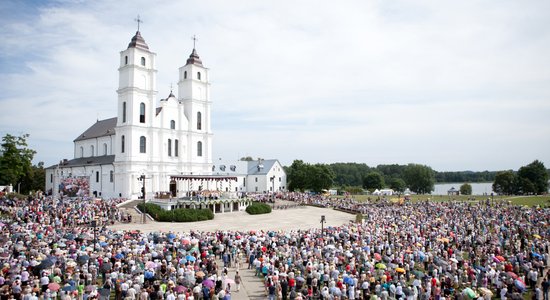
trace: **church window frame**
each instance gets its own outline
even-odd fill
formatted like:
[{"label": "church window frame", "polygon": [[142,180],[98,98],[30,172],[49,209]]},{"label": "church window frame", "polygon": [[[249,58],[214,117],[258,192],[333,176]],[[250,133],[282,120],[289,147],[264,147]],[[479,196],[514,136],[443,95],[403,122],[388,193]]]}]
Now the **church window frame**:
[{"label": "church window frame", "polygon": [[125,153],[125,137],[123,134],[121,137],[121,153]]},{"label": "church window frame", "polygon": [[170,129],[174,129],[172,130],[176,129],[175,126],[176,128],[175,120],[171,120],[170,123]]},{"label": "church window frame", "polygon": [[105,157],[108,153],[108,148],[107,143],[104,143],[103,146],[103,154]]},{"label": "church window frame", "polygon": [[197,130],[202,130],[202,114],[199,110],[199,112],[197,112]]},{"label": "church window frame", "polygon": [[127,104],[128,103],[124,102],[122,104],[122,122],[125,123],[126,123],[127,109]]},{"label": "church window frame", "polygon": [[170,139],[168,139],[168,156],[171,157],[172,155],[172,140]]},{"label": "church window frame", "polygon": [[100,178],[99,173],[99,171],[96,171],[95,176],[96,174],[96,183],[98,183]]},{"label": "church window frame", "polygon": [[140,153],[146,153],[146,138],[145,136],[141,136],[140,139]]},{"label": "church window frame", "polygon": [[185,80],[186,78],[187,80],[187,70],[186,72],[185,70],[183,75],[185,76],[183,76]]},{"label": "church window frame", "polygon": [[125,65],[129,64],[128,63],[128,56],[125,56]]},{"label": "church window frame", "polygon": [[140,123],[145,123],[146,112],[146,108],[145,103],[141,102],[140,105],[140,114],[139,118]]},{"label": "church window frame", "polygon": [[202,157],[202,151],[203,153],[202,149],[203,151],[202,146],[202,141],[198,141],[197,144],[197,155],[198,157]]},{"label": "church window frame", "polygon": [[144,66],[146,65],[146,61],[145,57],[141,57],[141,65]]},{"label": "church window frame", "polygon": [[110,181],[111,183],[114,182],[114,172],[112,169],[109,174]]},{"label": "church window frame", "polygon": [[91,157],[95,156],[95,152],[94,145],[91,145],[90,148],[90,153],[91,151],[90,157]]},{"label": "church window frame", "polygon": [[177,157],[179,156],[179,141],[180,140],[176,139],[174,141],[174,156]]},{"label": "church window frame", "polygon": [[197,72],[197,78],[200,82],[201,78],[201,72]]},{"label": "church window frame", "polygon": [[84,148],[82,145],[80,148],[80,157],[84,157]]}]

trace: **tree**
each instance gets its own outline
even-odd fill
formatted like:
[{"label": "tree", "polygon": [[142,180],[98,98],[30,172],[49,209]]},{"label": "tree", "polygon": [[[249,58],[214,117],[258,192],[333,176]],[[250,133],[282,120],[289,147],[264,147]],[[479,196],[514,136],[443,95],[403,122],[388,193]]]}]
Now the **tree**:
[{"label": "tree", "polygon": [[333,183],[335,177],[334,173],[331,168],[326,165],[322,164],[317,164],[308,167],[307,170],[309,181],[307,187],[311,190],[315,192],[320,192],[324,189],[330,189]]},{"label": "tree", "polygon": [[250,156],[247,156],[246,157],[242,157],[241,156],[240,161],[251,161],[255,160]]},{"label": "tree", "polygon": [[380,189],[384,187],[384,180],[381,174],[377,172],[370,172],[364,177],[363,182],[363,187],[369,190],[370,191],[372,191],[376,189]]},{"label": "tree", "polygon": [[470,184],[466,183],[465,183],[460,186],[460,194],[465,195],[471,195],[472,193],[472,186]]},{"label": "tree", "polygon": [[517,175],[519,179],[519,184],[518,188],[521,189],[522,193],[527,194],[533,193],[536,194],[542,194],[548,192],[548,174],[546,169],[543,163],[537,160],[536,160],[526,166],[522,166],[518,171]]},{"label": "tree", "polygon": [[294,160],[291,166],[289,167],[287,172],[288,188],[291,191],[299,190],[302,191],[306,189],[308,181],[307,174],[307,165],[301,160]]},{"label": "tree", "polygon": [[24,176],[30,172],[32,165],[32,160],[36,152],[33,150],[28,148],[27,142],[28,134],[24,134],[18,137],[8,134],[7,134],[2,138],[2,142],[0,151],[2,155],[0,158],[0,184],[5,185],[11,184],[15,186]]},{"label": "tree", "polygon": [[511,169],[507,171],[501,171],[496,173],[495,178],[492,187],[493,191],[499,194],[503,194],[510,195],[515,193],[516,187],[515,188],[516,182],[516,176]]},{"label": "tree", "polygon": [[400,193],[404,192],[406,188],[406,184],[404,180],[400,178],[391,178],[389,184],[390,188]]},{"label": "tree", "polygon": [[435,175],[434,171],[428,166],[417,164],[408,164],[404,171],[404,179],[411,191],[418,194],[422,194],[431,193],[434,188],[435,179],[434,175]]}]

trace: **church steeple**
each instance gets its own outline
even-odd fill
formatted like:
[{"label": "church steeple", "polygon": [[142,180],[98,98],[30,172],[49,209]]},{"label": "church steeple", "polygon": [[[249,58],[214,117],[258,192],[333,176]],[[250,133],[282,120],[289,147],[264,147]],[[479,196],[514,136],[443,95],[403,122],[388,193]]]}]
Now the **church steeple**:
[{"label": "church steeple", "polygon": [[132,37],[131,41],[128,46],[128,48],[137,48],[148,51],[149,49],[148,45],[146,43],[141,35],[139,31],[137,31],[135,35]]},{"label": "church steeple", "polygon": [[197,39],[195,35],[194,34],[192,38],[193,42],[193,48],[192,52],[186,62],[186,65],[190,64],[194,64],[203,67],[202,62],[196,51],[196,43]]}]

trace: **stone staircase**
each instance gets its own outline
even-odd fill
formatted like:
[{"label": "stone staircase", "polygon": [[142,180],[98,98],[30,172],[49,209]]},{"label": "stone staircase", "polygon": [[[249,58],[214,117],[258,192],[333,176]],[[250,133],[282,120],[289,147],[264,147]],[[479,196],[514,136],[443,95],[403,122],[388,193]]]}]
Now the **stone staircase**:
[{"label": "stone staircase", "polygon": [[143,202],[143,200],[133,200],[133,201],[126,203],[119,207],[120,211],[124,214],[129,214],[132,218],[131,224],[132,223],[142,223],[142,216],[141,214],[137,212],[135,208],[138,204]]}]

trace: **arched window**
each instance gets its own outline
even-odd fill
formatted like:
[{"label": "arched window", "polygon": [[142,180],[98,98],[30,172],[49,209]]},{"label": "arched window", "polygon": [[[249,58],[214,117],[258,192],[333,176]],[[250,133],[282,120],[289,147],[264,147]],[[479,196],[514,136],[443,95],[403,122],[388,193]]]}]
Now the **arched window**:
[{"label": "arched window", "polygon": [[125,137],[123,134],[121,137],[121,153],[124,153],[125,151]]},{"label": "arched window", "polygon": [[140,123],[145,123],[145,103],[140,103]]},{"label": "arched window", "polygon": [[125,56],[125,65],[129,64],[128,63],[128,56]]},{"label": "arched window", "polygon": [[122,107],[122,122],[125,123],[126,121],[126,109],[127,107],[126,102],[123,102]]},{"label": "arched window", "polygon": [[200,80],[201,80],[201,73],[199,72],[197,72],[197,79]]},{"label": "arched window", "polygon": [[104,143],[103,146],[103,155],[107,155],[107,152],[108,148],[106,143]]},{"label": "arched window", "polygon": [[113,182],[114,180],[114,171],[111,170],[110,173],[110,182]]},{"label": "arched window", "polygon": [[168,139],[168,156],[172,156],[172,140],[170,139]]},{"label": "arched window", "polygon": [[81,145],[80,150],[80,157],[84,157],[84,149]]},{"label": "arched window", "polygon": [[141,65],[144,66],[145,66],[146,62],[146,61],[145,57],[141,57]]},{"label": "arched window", "polygon": [[90,156],[94,156],[95,155],[95,151],[93,150],[95,150],[93,145],[91,145],[90,148],[90,153],[91,151]]},{"label": "arched window", "polygon": [[170,129],[175,129],[175,122],[176,121],[172,120],[170,122]]},{"label": "arched window", "polygon": [[201,130],[202,126],[202,116],[201,112],[197,112],[197,130]]},{"label": "arched window", "polygon": [[179,154],[179,143],[178,139],[175,139],[174,152],[174,154],[177,158]]},{"label": "arched window", "polygon": [[197,156],[201,157],[202,155],[202,142],[200,141],[198,142],[197,143]]},{"label": "arched window", "polygon": [[140,153],[146,153],[146,137],[142,136],[140,138]]},{"label": "arched window", "polygon": [[184,71],[184,79],[187,79],[187,71]]}]

